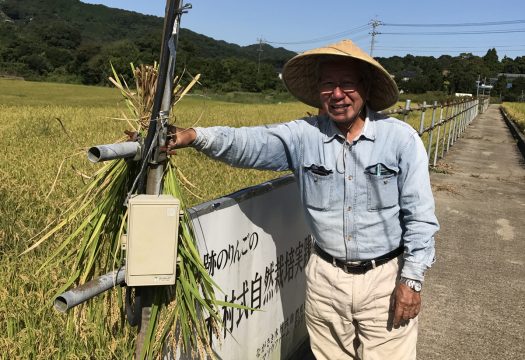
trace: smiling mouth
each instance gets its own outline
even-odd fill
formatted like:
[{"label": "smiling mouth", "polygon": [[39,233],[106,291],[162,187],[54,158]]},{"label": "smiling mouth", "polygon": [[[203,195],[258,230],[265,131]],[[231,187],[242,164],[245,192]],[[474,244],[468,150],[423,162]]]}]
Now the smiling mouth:
[{"label": "smiling mouth", "polygon": [[330,108],[334,110],[336,112],[340,112],[345,110],[351,106],[348,104],[339,104],[341,105],[333,104],[335,105],[330,105]]}]

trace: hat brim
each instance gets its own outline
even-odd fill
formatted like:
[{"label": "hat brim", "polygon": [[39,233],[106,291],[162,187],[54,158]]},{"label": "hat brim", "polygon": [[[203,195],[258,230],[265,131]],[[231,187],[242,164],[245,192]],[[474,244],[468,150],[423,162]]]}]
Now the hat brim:
[{"label": "hat brim", "polygon": [[390,75],[378,62],[363,51],[349,40],[345,40],[335,44],[307,51],[294,57],[285,64],[282,75],[284,83],[288,90],[299,100],[311,106],[318,108],[322,108],[318,86],[318,65],[324,58],[336,56],[342,59],[351,59],[369,64],[370,72],[369,83],[366,85],[370,88],[367,103],[372,110],[378,111],[383,110],[388,108],[396,103],[399,95],[399,91],[395,82]]}]

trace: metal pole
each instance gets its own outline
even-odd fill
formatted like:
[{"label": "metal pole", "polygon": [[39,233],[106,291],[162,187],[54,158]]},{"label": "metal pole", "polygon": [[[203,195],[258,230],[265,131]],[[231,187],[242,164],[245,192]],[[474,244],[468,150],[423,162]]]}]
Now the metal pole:
[{"label": "metal pole", "polygon": [[376,31],[376,29],[380,24],[381,26],[381,21],[376,20],[378,19],[374,19],[369,22],[370,23],[368,24],[372,26],[372,30],[369,34],[371,35],[370,55],[372,58],[373,56],[373,55],[375,44],[375,36],[380,33]]},{"label": "metal pole", "polygon": [[456,106],[456,113],[454,119],[453,129],[452,136],[452,140],[451,145],[454,145],[455,142],[457,137],[458,127],[458,119],[460,115],[461,108],[461,104],[459,102]]},{"label": "metal pole", "polygon": [[405,103],[404,112],[404,116],[403,121],[406,122],[407,122],[408,118],[408,115],[411,110],[410,108],[411,102],[410,98],[409,100],[408,98]]},{"label": "metal pole", "polygon": [[450,122],[449,127],[449,131],[448,135],[446,151],[448,152],[451,145],[451,139],[453,130],[453,126],[455,118],[456,110],[456,105],[454,102],[452,105]]},{"label": "metal pole", "polygon": [[447,102],[445,106],[446,106],[445,112],[444,125],[443,137],[441,151],[441,158],[445,157],[444,156],[446,136],[447,135],[446,131],[447,131],[448,118],[448,114],[450,109],[450,104]]},{"label": "metal pole", "polygon": [[[139,191],[143,191],[147,194],[159,195],[162,190],[162,176],[165,168],[166,154],[160,153],[160,147],[165,145],[167,137],[167,127],[173,92],[177,43],[183,4],[183,0],[167,0],[159,70],[156,92],[150,125],[145,142],[144,151],[147,152],[150,146],[155,146],[155,153],[149,158],[144,159],[149,162],[146,184],[139,186]],[[144,344],[147,337],[148,325],[150,321],[154,291],[152,287],[147,286],[135,288],[141,299],[140,318],[135,346],[135,359],[143,358]],[[157,144],[153,144],[156,135]]]},{"label": "metal pole", "polygon": [[425,113],[426,109],[426,101],[424,101],[423,104],[421,111],[420,122],[419,132],[420,136],[422,135],[424,128]]},{"label": "metal pole", "polygon": [[466,102],[464,102],[461,104],[461,108],[460,123],[460,130],[458,134],[458,139],[462,136],[464,129],[464,121],[466,113]]},{"label": "metal pole", "polygon": [[459,138],[461,137],[464,130],[464,121],[466,113],[465,111],[466,107],[465,108],[466,102],[462,102],[461,105],[461,111],[459,119],[459,123],[458,125],[459,129],[457,138]]},{"label": "metal pole", "polygon": [[462,103],[458,103],[457,107],[457,111],[454,123],[453,140],[452,144],[454,144],[458,138],[459,128],[462,111]]},{"label": "metal pole", "polygon": [[464,128],[463,131],[465,132],[469,123],[471,107],[470,109],[470,102],[467,102],[465,105],[466,112],[465,110]]},{"label": "metal pole", "polygon": [[428,158],[430,162],[431,155],[433,135],[433,130],[435,122],[435,116],[437,105],[437,101],[434,101],[432,109],[433,109],[432,112],[431,127],[429,133],[429,140],[428,149],[427,154],[428,152]]},{"label": "metal pole", "polygon": [[440,113],[438,125],[438,129],[436,139],[436,145],[434,153],[433,166],[435,167],[437,163],[437,158],[439,150],[439,144],[440,136],[441,124],[443,120],[443,106],[441,103],[440,109]]}]

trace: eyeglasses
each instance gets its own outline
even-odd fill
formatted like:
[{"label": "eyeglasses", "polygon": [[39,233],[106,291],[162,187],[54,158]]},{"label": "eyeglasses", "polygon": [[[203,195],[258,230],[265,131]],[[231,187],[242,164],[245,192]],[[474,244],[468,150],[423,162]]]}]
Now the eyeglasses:
[{"label": "eyeglasses", "polygon": [[321,94],[331,94],[338,86],[343,92],[348,93],[352,93],[356,91],[359,85],[360,81],[356,82],[349,81],[335,82],[328,81],[324,82],[319,83],[319,90]]}]

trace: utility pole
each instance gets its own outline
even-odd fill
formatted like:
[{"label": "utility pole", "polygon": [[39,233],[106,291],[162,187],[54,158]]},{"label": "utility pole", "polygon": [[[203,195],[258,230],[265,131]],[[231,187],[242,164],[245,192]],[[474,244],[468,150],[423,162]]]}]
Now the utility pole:
[{"label": "utility pole", "polygon": [[376,29],[378,27],[383,24],[382,23],[382,22],[376,19],[372,19],[369,23],[372,27],[372,31],[368,33],[371,35],[370,55],[372,58],[375,45],[375,36],[381,33],[379,32],[377,32]]},{"label": "utility pole", "polygon": [[257,39],[259,43],[259,47],[257,51],[258,51],[258,59],[257,74],[259,74],[260,68],[260,62],[262,51],[263,53],[262,45],[264,41],[264,39],[262,37]]}]

